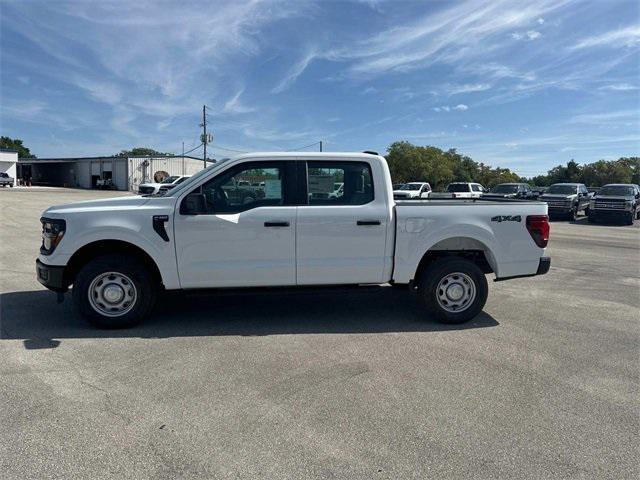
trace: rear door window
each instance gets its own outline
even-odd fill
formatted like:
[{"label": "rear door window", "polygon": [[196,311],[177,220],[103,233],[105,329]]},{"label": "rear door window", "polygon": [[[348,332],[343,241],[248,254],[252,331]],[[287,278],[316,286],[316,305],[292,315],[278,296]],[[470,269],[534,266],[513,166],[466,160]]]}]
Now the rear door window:
[{"label": "rear door window", "polygon": [[363,205],[374,200],[374,193],[371,169],[368,163],[364,162],[324,161],[308,161],[306,182],[308,202],[309,205]]}]

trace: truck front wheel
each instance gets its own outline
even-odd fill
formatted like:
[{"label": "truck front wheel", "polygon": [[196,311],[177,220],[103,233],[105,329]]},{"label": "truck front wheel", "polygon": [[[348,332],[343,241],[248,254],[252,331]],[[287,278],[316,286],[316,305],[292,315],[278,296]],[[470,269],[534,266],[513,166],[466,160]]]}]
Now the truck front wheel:
[{"label": "truck front wheel", "polygon": [[79,272],[74,281],[72,295],[74,303],[79,312],[93,324],[100,328],[124,328],[132,326],[138,323],[151,312],[155,304],[157,288],[153,277],[147,268],[134,257],[126,255],[109,254],[95,258],[87,263]]},{"label": "truck front wheel", "polygon": [[486,302],[488,291],[487,281],[484,273],[476,264],[463,258],[447,257],[437,260],[428,266],[421,276],[418,289],[419,297],[429,313],[442,323],[453,324],[460,324],[473,318],[481,312]]}]

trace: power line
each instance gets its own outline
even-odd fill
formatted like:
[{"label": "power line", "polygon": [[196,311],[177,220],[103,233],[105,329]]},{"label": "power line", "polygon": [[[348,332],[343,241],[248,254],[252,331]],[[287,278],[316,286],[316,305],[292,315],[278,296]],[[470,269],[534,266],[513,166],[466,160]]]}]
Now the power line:
[{"label": "power line", "polygon": [[293,149],[287,150],[285,151],[298,151],[307,148],[317,145],[321,145],[322,143],[322,141],[318,141],[311,144],[304,146],[298,147]]},{"label": "power line", "polygon": [[216,143],[216,146],[211,148],[225,150],[229,152],[244,153],[250,153],[245,150],[237,150],[234,148],[230,148],[224,147],[221,145],[217,145]]},{"label": "power line", "polygon": [[203,144],[202,143],[192,149],[185,152],[183,153],[186,154],[187,154],[194,151],[199,148],[202,147]]}]

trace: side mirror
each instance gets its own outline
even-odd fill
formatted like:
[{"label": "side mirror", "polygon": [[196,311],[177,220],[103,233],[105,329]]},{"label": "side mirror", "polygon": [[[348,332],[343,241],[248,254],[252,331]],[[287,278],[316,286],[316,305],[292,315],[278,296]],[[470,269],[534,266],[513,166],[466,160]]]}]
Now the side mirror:
[{"label": "side mirror", "polygon": [[206,198],[204,194],[198,192],[194,192],[187,195],[183,200],[180,207],[180,213],[184,215],[196,215],[206,213],[207,209],[207,203]]}]

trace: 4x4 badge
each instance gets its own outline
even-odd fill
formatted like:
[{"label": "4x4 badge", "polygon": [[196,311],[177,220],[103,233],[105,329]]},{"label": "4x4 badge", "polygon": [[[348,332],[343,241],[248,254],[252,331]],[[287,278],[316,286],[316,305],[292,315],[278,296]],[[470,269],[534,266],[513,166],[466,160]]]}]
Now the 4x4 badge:
[{"label": "4x4 badge", "polygon": [[503,222],[508,221],[517,222],[521,222],[522,219],[520,215],[516,215],[514,216],[495,216],[491,218],[491,221],[496,222]]}]

